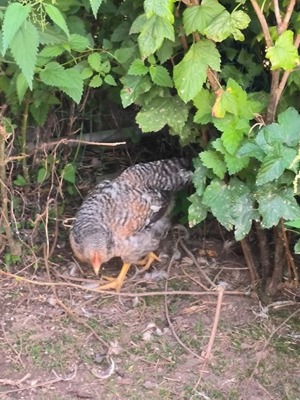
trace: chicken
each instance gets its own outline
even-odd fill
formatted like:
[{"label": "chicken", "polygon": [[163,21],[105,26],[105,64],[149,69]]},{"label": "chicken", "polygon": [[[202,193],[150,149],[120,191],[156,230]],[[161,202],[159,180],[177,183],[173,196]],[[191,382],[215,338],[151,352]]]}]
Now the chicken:
[{"label": "chicken", "polygon": [[100,289],[113,289],[120,291],[127,273],[132,263],[136,263],[146,256],[141,263],[145,263],[144,270],[148,268],[154,260],[158,259],[153,252],[158,248],[160,241],[166,234],[170,226],[170,214],[173,204],[173,193],[185,186],[193,173],[186,168],[186,161],[182,159],[171,159],[139,164],[128,168],[118,177],[111,181],[106,180],[99,183],[83,202],[76,215],[75,221],[70,232],[70,244],[75,255],[80,261],[90,263],[98,276],[102,264],[115,257],[120,257],[124,263],[121,271],[116,279],[110,278],[108,283],[98,287]]}]

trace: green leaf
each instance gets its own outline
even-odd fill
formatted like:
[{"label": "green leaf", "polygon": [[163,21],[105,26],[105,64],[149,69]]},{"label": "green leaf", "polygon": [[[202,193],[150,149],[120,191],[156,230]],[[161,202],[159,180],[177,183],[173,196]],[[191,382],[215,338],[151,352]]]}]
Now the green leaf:
[{"label": "green leaf", "polygon": [[296,219],[292,221],[289,221],[285,222],[285,224],[287,227],[291,227],[295,228],[300,229],[300,218],[298,219]]},{"label": "green leaf", "polygon": [[101,71],[101,55],[98,53],[93,53],[88,56],[88,62],[90,66],[94,71],[99,72]]},{"label": "green leaf", "polygon": [[73,51],[83,52],[85,50],[90,47],[90,43],[88,39],[88,38],[78,34],[71,34],[68,42],[70,46]]},{"label": "green leaf", "polygon": [[291,30],[287,30],[280,35],[276,41],[275,46],[269,48],[266,53],[266,57],[270,60],[272,65],[270,70],[273,70],[281,68],[285,70],[293,70],[298,63],[299,65],[299,58],[298,53],[296,48],[293,44],[293,38],[294,34]]},{"label": "green leaf", "polygon": [[65,166],[61,172],[61,175],[64,181],[74,184],[75,184],[76,174],[76,169],[75,165],[70,163]]},{"label": "green leaf", "polygon": [[196,96],[193,100],[193,101],[195,107],[196,105],[197,111],[194,117],[194,122],[200,124],[206,124],[210,122],[212,122],[212,114],[211,116],[213,106],[215,101],[215,97],[214,93],[210,93],[210,91],[205,89],[202,89]]},{"label": "green leaf", "polygon": [[50,18],[57,26],[61,28],[64,33],[69,37],[69,31],[64,17],[58,8],[50,4],[43,3],[45,10],[47,14]]},{"label": "green leaf", "polygon": [[261,147],[259,146],[255,143],[250,141],[246,141],[240,148],[237,152],[237,156],[242,157],[248,157],[255,158],[260,161],[262,162],[265,156],[265,154]]},{"label": "green leaf", "polygon": [[257,185],[263,185],[269,182],[279,178],[283,173],[285,169],[287,169],[295,158],[297,153],[296,150],[289,148],[279,144],[278,144],[273,147],[271,152],[267,154],[262,163],[257,174],[257,179],[256,181]]},{"label": "green leaf", "polygon": [[81,75],[82,79],[86,79],[90,78],[93,74],[93,71],[88,67],[84,68],[81,72]]},{"label": "green leaf", "polygon": [[132,63],[128,71],[128,74],[137,76],[141,75],[145,75],[147,74],[149,69],[144,63],[141,59],[135,59]]},{"label": "green leaf", "polygon": [[15,60],[16,64],[19,66],[27,81],[29,88],[32,89],[32,85],[34,70],[37,58],[37,54],[39,39],[37,30],[33,24],[29,20],[23,24],[15,35],[13,39],[10,44],[11,51]]},{"label": "green leaf", "polygon": [[146,14],[141,14],[135,19],[130,29],[130,34],[139,33],[141,32],[147,21],[147,19]]},{"label": "green leaf", "polygon": [[171,23],[175,22],[174,21],[173,8],[174,1],[172,0],[155,0],[157,1],[149,0],[145,0],[144,3],[144,9],[146,13],[147,18],[151,17],[153,15],[157,15],[161,17]]},{"label": "green leaf", "polygon": [[186,105],[182,102],[180,98],[176,96],[172,97],[164,97],[156,98],[143,107],[139,112],[136,117],[136,121],[143,132],[156,132],[160,130],[167,124],[172,128],[178,133],[182,130],[187,119],[188,115],[188,109]]},{"label": "green leaf", "polygon": [[216,17],[222,13],[226,9],[215,0],[203,0],[200,5],[187,7],[183,13],[183,22],[186,34],[188,35],[193,32],[197,31],[203,34],[205,29],[214,21]]},{"label": "green leaf", "polygon": [[203,204],[202,199],[202,198],[195,193],[196,194],[192,194],[189,198],[189,201],[192,203],[189,208],[188,213],[189,222],[189,226],[192,227],[203,221],[206,218],[207,214],[207,207]]},{"label": "green leaf", "polygon": [[202,88],[203,84],[206,80],[206,74],[207,66],[210,66],[213,70],[220,71],[220,55],[213,42],[206,40],[202,40],[190,46],[190,49],[179,64],[174,67],[174,77],[175,85],[178,91],[178,93],[184,102],[187,102],[195,97],[199,93]]},{"label": "green leaf", "polygon": [[294,247],[294,250],[295,254],[300,254],[300,240],[298,240]]},{"label": "green leaf", "polygon": [[117,84],[113,76],[111,75],[106,75],[104,78],[105,83],[106,83],[111,86],[117,86]]},{"label": "green leaf", "polygon": [[22,5],[16,2],[8,5],[5,12],[4,17],[2,31],[3,47],[2,51],[3,57],[7,50],[16,34],[23,25],[30,13],[31,9],[31,5]]},{"label": "green leaf", "polygon": [[47,169],[43,167],[38,170],[37,181],[40,184],[49,177],[50,173],[49,173],[48,169]]},{"label": "green leaf", "polygon": [[242,41],[244,40],[244,36],[240,30],[246,28],[250,22],[250,18],[247,14],[242,11],[235,11],[231,14],[226,10],[225,10],[216,17],[208,27],[204,30],[204,34],[209,38],[217,42],[220,42],[224,40],[232,34],[236,40]]},{"label": "green leaf", "polygon": [[133,47],[127,47],[125,48],[121,48],[117,49],[114,53],[114,55],[116,59],[120,64],[124,64],[129,60],[130,60],[135,52],[135,48]]},{"label": "green leaf", "polygon": [[165,63],[168,60],[172,57],[174,49],[175,44],[173,41],[166,39],[164,39],[163,43],[159,49],[156,52],[157,57],[161,64]]},{"label": "green leaf", "polygon": [[166,87],[173,87],[173,83],[168,71],[165,67],[161,66],[153,65],[149,68],[150,75],[153,82],[159,86]]},{"label": "green leaf", "polygon": [[83,89],[83,79],[78,69],[74,68],[64,69],[61,65],[56,62],[49,62],[45,67],[40,73],[40,79],[47,85],[57,87],[68,95],[77,103],[79,103],[82,95]]},{"label": "green leaf", "polygon": [[154,15],[148,19],[144,25],[140,34],[138,38],[138,42],[140,50],[142,57],[146,57],[154,53],[158,49],[160,48],[165,38],[174,41],[174,29],[172,24],[168,21],[157,15]]},{"label": "green leaf", "polygon": [[208,150],[201,153],[200,152],[200,157],[202,161],[204,166],[213,170],[214,173],[218,178],[223,179],[227,170],[226,165],[224,161],[222,155],[217,152],[212,150]]},{"label": "green leaf", "polygon": [[238,105],[237,100],[234,94],[229,90],[224,91],[222,90],[217,96],[217,98],[212,110],[212,113],[214,117],[219,118],[224,118],[224,117],[227,111],[235,115],[239,114],[238,113]]},{"label": "green leaf", "polygon": [[26,180],[22,175],[18,174],[16,179],[13,181],[16,186],[18,186],[22,187],[27,185],[27,181]]},{"label": "green leaf", "polygon": [[194,160],[194,164],[195,170],[193,174],[192,181],[196,190],[196,193],[200,196],[203,194],[206,187],[207,175],[207,169],[203,164],[199,156],[198,158]]},{"label": "green leaf", "polygon": [[217,180],[213,180],[210,184],[206,189],[203,196],[203,203],[210,209],[213,214],[217,219],[227,230],[231,230],[233,226],[232,223],[232,211],[231,194],[230,190],[226,184]]},{"label": "green leaf", "polygon": [[90,2],[90,3],[95,20],[97,18],[97,14],[100,7],[100,4],[101,6],[103,0],[89,0]]},{"label": "green leaf", "polygon": [[122,104],[124,108],[130,105],[136,101],[141,94],[145,93],[150,91],[152,85],[148,76],[137,76],[127,75],[121,80],[123,84],[123,88],[121,91],[121,96]]},{"label": "green leaf", "polygon": [[61,46],[63,45],[51,45],[44,47],[41,51],[38,56],[40,57],[51,58],[56,57],[64,53],[65,51],[65,49]]},{"label": "green leaf", "polygon": [[249,158],[247,157],[242,157],[235,155],[230,154],[226,148],[225,148],[223,140],[223,133],[222,138],[220,138],[216,139],[212,144],[214,148],[222,154],[224,155],[224,159],[228,170],[229,175],[233,175],[239,172],[247,166],[249,162]]},{"label": "green leaf", "polygon": [[244,132],[240,130],[228,128],[222,135],[221,138],[225,148],[229,154],[234,155],[237,150],[239,147],[244,137]]},{"label": "green leaf", "polygon": [[94,75],[89,84],[89,86],[93,88],[97,88],[99,87],[103,84],[103,80],[102,79],[99,75]]},{"label": "green leaf", "polygon": [[21,72],[20,72],[17,77],[16,82],[17,93],[19,102],[21,104],[25,94],[28,88],[28,84],[26,79],[23,73]]},{"label": "green leaf", "polygon": [[293,191],[291,188],[285,189],[279,188],[281,189],[274,188],[274,185],[265,185],[261,190],[257,192],[257,198],[259,205],[259,211],[262,216],[262,227],[267,229],[277,225],[282,217],[284,220],[291,220],[295,219],[300,218],[300,209],[298,204],[294,197]]}]

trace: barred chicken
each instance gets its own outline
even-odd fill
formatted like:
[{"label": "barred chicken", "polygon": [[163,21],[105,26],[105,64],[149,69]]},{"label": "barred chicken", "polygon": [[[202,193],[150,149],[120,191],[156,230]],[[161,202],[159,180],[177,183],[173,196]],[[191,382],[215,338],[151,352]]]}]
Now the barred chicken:
[{"label": "barred chicken", "polygon": [[127,273],[132,263],[144,264],[145,271],[157,257],[153,252],[158,248],[160,241],[166,234],[170,226],[170,214],[173,204],[173,193],[184,187],[191,178],[192,172],[187,169],[185,159],[171,159],[139,164],[128,168],[117,178],[111,181],[107,180],[99,183],[84,201],[78,211],[70,233],[70,243],[76,257],[81,261],[92,265],[94,271],[98,276],[102,264],[115,257],[120,257],[123,262],[123,266],[117,278],[108,278],[108,283],[98,287],[100,289],[113,289],[120,291]]}]

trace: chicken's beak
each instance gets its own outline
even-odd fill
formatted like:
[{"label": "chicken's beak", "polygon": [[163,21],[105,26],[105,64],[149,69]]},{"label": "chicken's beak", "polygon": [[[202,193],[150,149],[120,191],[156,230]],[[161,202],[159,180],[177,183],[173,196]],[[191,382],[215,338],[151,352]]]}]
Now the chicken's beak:
[{"label": "chicken's beak", "polygon": [[94,271],[97,276],[99,276],[99,272],[101,267],[102,261],[100,255],[98,253],[94,253],[92,256],[91,261]]}]

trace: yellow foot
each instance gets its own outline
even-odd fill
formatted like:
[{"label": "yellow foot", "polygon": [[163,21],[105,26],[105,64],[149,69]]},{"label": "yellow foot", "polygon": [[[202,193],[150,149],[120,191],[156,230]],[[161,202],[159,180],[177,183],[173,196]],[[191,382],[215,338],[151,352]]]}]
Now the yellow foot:
[{"label": "yellow foot", "polygon": [[114,289],[118,292],[119,292],[123,284],[127,273],[129,269],[131,264],[129,263],[124,263],[120,272],[117,278],[106,277],[110,282],[106,284],[100,286],[96,289],[103,290],[107,290]]},{"label": "yellow foot", "polygon": [[144,272],[149,269],[153,261],[160,261],[159,257],[157,256],[152,252],[150,252],[141,260],[136,263],[138,265],[144,266],[143,267],[140,272]]}]

